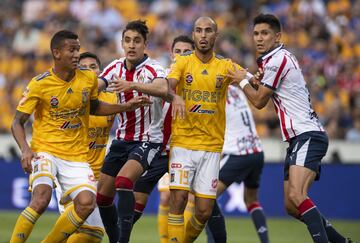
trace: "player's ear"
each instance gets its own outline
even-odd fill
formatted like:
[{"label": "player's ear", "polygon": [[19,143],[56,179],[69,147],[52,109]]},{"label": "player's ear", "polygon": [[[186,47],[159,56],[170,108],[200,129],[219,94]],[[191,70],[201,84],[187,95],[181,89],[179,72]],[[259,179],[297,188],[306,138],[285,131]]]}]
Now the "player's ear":
[{"label": "player's ear", "polygon": [[275,32],[275,42],[278,43],[280,42],[281,36],[281,32],[277,32],[276,34]]},{"label": "player's ear", "polygon": [[60,59],[61,53],[60,55],[60,50],[61,49],[56,48],[52,49],[52,54],[53,52],[54,59]]}]

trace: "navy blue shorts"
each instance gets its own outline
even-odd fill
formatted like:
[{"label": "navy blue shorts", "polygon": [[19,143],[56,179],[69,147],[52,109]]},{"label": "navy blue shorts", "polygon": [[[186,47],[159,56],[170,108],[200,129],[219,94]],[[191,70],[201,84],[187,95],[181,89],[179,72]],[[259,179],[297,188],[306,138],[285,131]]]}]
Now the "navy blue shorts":
[{"label": "navy blue shorts", "polygon": [[219,173],[219,180],[224,183],[228,188],[231,184],[235,182],[239,183],[244,182],[245,186],[252,189],[257,189],[260,184],[260,179],[262,171],[264,164],[264,153],[262,152],[246,155],[227,155],[225,154],[222,160],[220,165],[222,166]]},{"label": "navy blue shorts", "polygon": [[136,192],[140,192],[148,194],[150,194],[157,183],[163,175],[167,172],[168,172],[168,165],[169,157],[166,155],[162,155],[152,162],[150,166],[146,172],[138,179],[135,185],[134,190]]},{"label": "navy blue shorts", "polygon": [[319,180],[320,176],[321,168],[321,160],[326,154],[328,147],[328,138],[326,132],[316,131],[310,131],[312,132],[307,132],[295,137],[290,140],[285,160],[284,173],[284,179],[285,181],[289,179],[289,169],[291,165],[303,166],[315,172],[316,176],[315,180]]},{"label": "navy blue shorts", "polygon": [[141,142],[137,141],[133,141],[129,142],[121,140],[114,139],[110,147],[108,154],[106,155],[104,163],[101,172],[112,177],[116,177],[120,170],[128,160],[135,160],[139,162],[142,166],[145,172],[149,168],[152,162],[157,159],[160,153],[162,147],[162,143]]}]

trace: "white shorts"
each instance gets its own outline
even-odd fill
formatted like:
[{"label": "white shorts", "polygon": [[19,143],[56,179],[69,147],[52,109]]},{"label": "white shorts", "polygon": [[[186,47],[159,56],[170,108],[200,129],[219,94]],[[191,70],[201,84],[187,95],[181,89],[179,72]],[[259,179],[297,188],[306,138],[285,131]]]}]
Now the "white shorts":
[{"label": "white shorts", "polygon": [[221,154],[217,152],[212,152],[192,150],[176,147],[172,147],[170,151],[169,171],[170,175],[170,189],[179,189],[192,191],[196,197],[216,199],[219,170],[219,166]]},{"label": "white shorts", "polygon": [[[98,229],[103,231],[104,227],[102,221],[98,207],[97,206],[94,210],[88,217],[85,221],[83,225],[88,226],[90,226],[90,229],[94,228],[98,228]],[[62,214],[65,210],[65,208],[73,203],[72,201],[68,202],[67,203],[65,206],[59,201],[61,201],[62,193],[61,188],[59,185],[57,180],[55,180],[56,187],[55,190],[57,199],[58,207],[60,214]]]},{"label": "white shorts", "polygon": [[170,182],[169,173],[165,173],[160,179],[158,182],[158,191],[162,192],[163,191],[169,191],[169,184]]},{"label": "white shorts", "polygon": [[32,167],[33,171],[30,177],[30,187],[32,191],[37,185],[42,184],[46,184],[52,187],[52,188],[56,187],[55,178],[58,182],[62,193],[61,200],[65,203],[72,200],[82,191],[87,190],[92,192],[96,195],[96,184],[94,175],[88,163],[84,162],[72,162],[64,160],[50,154],[42,152],[38,152],[36,158],[32,162]]}]

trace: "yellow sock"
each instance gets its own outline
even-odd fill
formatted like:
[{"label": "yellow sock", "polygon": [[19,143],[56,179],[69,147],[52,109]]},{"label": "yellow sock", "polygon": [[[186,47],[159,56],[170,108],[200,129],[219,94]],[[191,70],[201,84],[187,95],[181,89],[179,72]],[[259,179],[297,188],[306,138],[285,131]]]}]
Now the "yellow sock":
[{"label": "yellow sock", "polygon": [[169,207],[167,206],[159,205],[158,214],[158,231],[160,239],[160,243],[167,243],[168,241],[168,219]]},{"label": "yellow sock", "polygon": [[184,219],[183,215],[177,215],[169,213],[168,218],[168,238],[170,243],[183,243],[184,233]]},{"label": "yellow sock", "polygon": [[194,203],[190,202],[188,202],[185,209],[184,214],[184,227],[186,230],[186,226],[188,222],[191,218],[193,215],[195,210],[195,206]]},{"label": "yellow sock", "polygon": [[97,227],[85,225],[83,225],[75,232],[70,236],[66,242],[69,243],[80,243],[78,242],[85,243],[101,243],[104,235],[104,229]]},{"label": "yellow sock", "polygon": [[21,243],[26,241],[26,240],[29,236],[37,220],[40,216],[36,211],[29,207],[26,208],[26,209],[22,211],[22,212],[18,218],[13,231],[10,241],[10,243]]},{"label": "yellow sock", "polygon": [[74,206],[75,205],[69,205],[71,206],[67,207],[63,214],[61,214],[51,231],[42,242],[43,243],[47,243],[60,242],[63,240],[67,238],[81,226],[84,222],[84,220],[79,217],[75,211]]},{"label": "yellow sock", "polygon": [[196,219],[195,214],[189,221],[186,228],[185,233],[184,239],[184,243],[189,243],[194,242],[199,235],[202,231],[205,225],[201,223]]}]

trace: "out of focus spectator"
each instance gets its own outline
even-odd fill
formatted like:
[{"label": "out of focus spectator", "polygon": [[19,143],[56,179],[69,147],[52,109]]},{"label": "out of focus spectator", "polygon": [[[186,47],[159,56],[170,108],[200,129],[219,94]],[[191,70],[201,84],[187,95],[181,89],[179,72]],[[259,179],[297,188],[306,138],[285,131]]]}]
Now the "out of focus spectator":
[{"label": "out of focus spectator", "polygon": [[[164,66],[168,66],[171,62],[167,54],[174,36],[181,34],[191,34],[193,21],[201,15],[211,16],[217,21],[220,34],[216,45],[217,52],[226,57],[233,59],[253,72],[256,70],[256,56],[252,45],[250,29],[253,17],[260,12],[270,12],[279,16],[283,29],[282,42],[295,54],[301,65],[308,85],[315,110],[326,127],[330,137],[337,139],[347,139],[349,134],[355,134],[360,106],[360,0],[257,0],[253,1],[239,0],[102,0],[75,0],[71,1],[41,0],[1,0],[0,8],[0,132],[9,132],[12,118],[23,88],[30,79],[52,65],[49,44],[51,35],[62,28],[71,29],[79,34],[83,51],[97,52],[105,65],[122,55],[121,40],[124,22],[140,18],[146,20],[151,30],[146,50],[150,56],[161,61]],[[260,137],[280,136],[277,118],[272,111],[274,107],[270,104],[261,111],[253,111]]]}]

